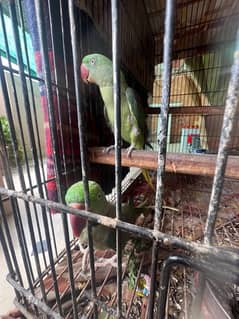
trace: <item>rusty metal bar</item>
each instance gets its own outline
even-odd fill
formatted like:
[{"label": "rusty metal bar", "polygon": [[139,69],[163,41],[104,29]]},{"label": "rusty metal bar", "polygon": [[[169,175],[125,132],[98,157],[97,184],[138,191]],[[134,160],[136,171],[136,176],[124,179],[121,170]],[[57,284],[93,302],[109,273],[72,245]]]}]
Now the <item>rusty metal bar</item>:
[{"label": "rusty metal bar", "polygon": [[29,312],[25,307],[26,306],[21,305],[23,304],[17,301],[19,300],[15,299],[14,302],[14,304],[19,311],[20,311],[23,316],[25,316],[25,318],[30,319],[38,319],[39,317],[39,316]]},{"label": "rusty metal bar", "polygon": [[163,61],[164,65],[162,80],[162,104],[160,116],[160,132],[158,138],[157,136],[159,149],[158,152],[158,158],[157,181],[157,185],[155,205],[155,210],[154,229],[160,230],[160,222],[162,215],[162,201],[164,189],[164,180],[165,170],[166,156],[167,136],[168,116],[170,96],[171,82],[171,72],[172,66],[171,62],[173,39],[174,34],[173,29],[174,19],[175,1],[171,0],[167,0],[166,5],[165,29],[164,42],[164,57]]},{"label": "rusty metal bar", "polygon": [[[167,138],[168,115],[170,98],[171,81],[172,59],[172,51],[174,32],[174,23],[175,7],[176,5],[174,0],[167,0],[166,5],[165,21],[164,23],[165,27],[164,40],[163,68],[162,85],[162,104],[160,116],[160,132],[158,138],[158,160],[157,177],[156,192],[155,207],[154,226],[154,230],[159,230],[160,228],[163,211],[163,204],[164,184],[165,168],[166,160]],[[148,318],[153,318],[154,308],[154,303],[156,287],[156,279],[157,267],[158,253],[159,247],[157,242],[153,242],[152,258],[151,275],[150,296],[148,310]]]},{"label": "rusty metal bar", "polygon": [[68,49],[66,46],[65,40],[68,35],[68,33],[65,27],[64,19],[65,15],[65,14],[64,10],[68,10],[68,3],[63,0],[59,0],[60,12],[61,25],[62,39],[62,46],[63,58],[64,64],[63,62],[65,77],[65,81],[67,100],[68,115],[69,119],[70,133],[70,141],[72,157],[72,164],[74,172],[76,169],[76,162],[74,145],[73,140],[73,128],[71,116],[72,106],[71,100],[70,91],[71,88],[69,88],[70,80],[68,74],[68,67],[67,62],[68,64],[67,55]]},{"label": "rusty metal bar", "polygon": [[[20,45],[20,34],[16,27],[15,27],[17,19],[17,9],[14,5],[10,5],[10,10],[13,23],[14,38],[16,45],[17,59],[19,67],[19,72],[21,87],[23,94],[24,99],[23,105],[25,110],[27,123],[27,131],[28,131],[31,149],[35,170],[36,182],[39,186],[38,187],[40,194],[40,196],[43,196],[43,189],[41,183],[41,175],[38,156],[40,155],[37,149],[37,145],[34,136],[33,119],[31,113],[31,108],[29,94],[27,87],[26,77],[24,75],[23,51]],[[16,112],[18,116],[18,120],[20,128],[20,133],[22,141],[27,172],[29,182],[30,190],[33,195],[32,182],[32,177],[30,171],[29,161],[27,157],[26,147],[26,143],[23,132],[23,126],[19,101],[17,101],[17,94],[15,93],[16,108]],[[34,207],[37,226],[38,234],[41,244],[42,240],[40,225],[38,215],[40,214],[36,211],[36,207]],[[30,74],[29,59],[25,39],[25,35],[23,35],[23,42],[24,44],[27,63],[27,67]],[[11,73],[12,84],[16,92],[16,85],[14,81],[13,75]],[[30,234],[33,225],[33,221],[29,221],[29,226]],[[41,269],[37,256],[36,263],[39,274],[40,267]],[[43,251],[44,263],[46,268],[46,259],[44,249]],[[34,237],[32,238],[33,242],[33,247],[36,245]],[[31,89],[31,78],[29,78],[30,86]],[[37,254],[36,249],[34,249],[34,253]],[[34,109],[34,101],[33,104],[33,111]],[[19,10],[21,7],[19,4]],[[37,131],[37,124],[36,129]]]},{"label": "rusty metal bar", "polygon": [[[76,31],[76,23],[74,13],[74,0],[69,1],[69,15],[71,35],[71,40],[73,59],[74,75],[76,98],[77,112],[79,135],[81,163],[81,166],[83,185],[85,200],[85,209],[89,211],[90,205],[89,186],[88,182],[87,169],[87,158],[85,146],[85,140],[83,130],[83,111],[81,103],[81,97],[80,90],[81,92],[80,83],[80,65],[78,49],[78,41]],[[97,300],[96,287],[95,271],[94,262],[94,252],[92,232],[92,227],[88,219],[87,224],[88,242],[90,262],[91,282],[92,297]],[[94,315],[97,319],[97,308],[95,303],[94,305]],[[78,316],[76,313],[76,300],[74,300],[74,304],[75,310],[74,316],[78,318]]]},{"label": "rusty metal bar", "polygon": [[[61,81],[58,70],[59,65],[57,63],[57,48],[59,51],[58,44],[59,40],[60,42],[61,37],[55,32],[54,25],[54,17],[53,19],[54,14],[52,13],[56,10],[56,5],[52,1],[48,0],[49,21],[50,33],[50,39],[52,54],[52,62],[54,66],[53,77],[58,85]],[[61,109],[62,105],[62,97],[60,89],[57,86],[55,92],[56,96],[57,116],[57,121],[59,121],[58,132],[59,142],[60,146],[58,147],[62,149],[62,153],[61,155],[63,170],[67,172],[66,158],[65,151],[66,147],[63,134],[63,121]],[[68,186],[68,181],[67,174],[65,176],[65,182]],[[68,73],[65,69],[64,74]],[[70,141],[67,141],[67,145],[68,143]]]},{"label": "rusty metal bar", "polygon": [[204,243],[211,243],[211,240],[213,233],[217,216],[224,179],[228,157],[228,146],[231,139],[232,131],[236,113],[238,109],[239,93],[239,30],[238,30],[237,34],[237,38],[236,47],[234,55],[234,63],[232,67],[231,74],[231,78],[229,84],[226,102],[222,128],[221,133],[220,141],[216,163],[216,167],[215,171],[213,184],[211,196],[208,211],[208,215],[205,228],[204,239]]},{"label": "rusty metal bar", "polygon": [[239,254],[231,251],[225,251],[224,249],[213,246],[210,246],[189,241],[182,239],[178,237],[163,233],[159,231],[146,228],[124,222],[119,220],[83,210],[79,210],[74,208],[69,207],[63,204],[48,200],[36,197],[26,193],[7,189],[0,187],[0,194],[6,195],[14,198],[18,198],[28,202],[32,202],[51,209],[55,209],[60,211],[65,214],[70,213],[84,218],[88,218],[91,222],[104,225],[114,229],[119,228],[122,230],[136,235],[142,237],[157,241],[162,246],[166,248],[181,248],[191,252],[197,253],[199,257],[199,255],[205,258],[215,258],[215,260],[220,260],[222,261],[227,260],[233,264],[239,264]]},{"label": "rusty metal bar", "polygon": [[[116,217],[119,221],[121,217],[121,181],[122,177],[121,160],[121,95],[120,76],[119,53],[119,11],[118,7],[120,2],[116,0],[111,0],[112,39],[112,51],[113,73],[113,87],[114,109],[114,129],[115,151],[115,175],[116,197]],[[122,259],[121,234],[119,228],[116,231],[116,241],[117,263],[117,318],[121,318],[122,314],[122,280],[121,282],[122,274]]]},{"label": "rusty metal bar", "polygon": [[[55,169],[57,191],[59,200],[61,203],[63,200],[63,190],[61,186],[63,183],[63,179],[61,175],[61,166],[59,152],[59,147],[57,141],[57,127],[54,114],[54,108],[53,95],[51,81],[51,77],[50,66],[48,56],[48,49],[45,29],[43,4],[40,0],[35,0],[35,5],[37,25],[39,35],[41,52],[43,65],[43,75],[45,83],[45,87],[48,105],[49,119],[51,129],[50,129],[52,145],[54,150],[53,154]],[[67,258],[69,270],[69,277],[71,288],[71,292],[73,304],[74,306],[75,296],[75,291],[73,271],[70,249],[69,231],[67,221],[67,216],[62,215],[62,222],[63,226],[65,243],[66,247]],[[57,278],[54,263],[52,248],[50,240],[50,236],[46,214],[43,214],[43,217],[45,226],[48,250],[49,254],[49,258],[51,266],[55,292],[56,296],[57,303],[60,315],[62,315],[62,308],[60,300],[59,289],[57,283]],[[77,314],[74,318],[78,319]]]},{"label": "rusty metal bar", "polygon": [[24,288],[20,285],[9,275],[7,275],[7,281],[23,296],[32,304],[36,306],[39,310],[46,314],[48,314],[51,318],[56,319],[62,319],[63,317],[59,314],[51,310],[51,308],[46,305],[47,304],[43,302],[31,294],[31,292]]},{"label": "rusty metal bar", "polygon": [[[212,239],[215,227],[220,201],[222,191],[223,187],[226,169],[228,158],[228,146],[231,140],[232,131],[236,113],[238,109],[239,91],[238,89],[239,85],[239,29],[237,32],[236,46],[234,54],[234,62],[232,66],[231,73],[231,78],[229,83],[227,96],[220,139],[219,147],[216,162],[216,166],[213,183],[211,195],[209,205],[207,218],[204,233],[204,243],[209,245],[212,244]],[[194,302],[196,311],[197,313],[201,307],[202,295],[205,288],[205,274],[201,274],[199,278],[199,286],[197,295]]]},{"label": "rusty metal bar", "polygon": [[[0,202],[0,241],[2,248],[3,253],[5,257],[5,260],[11,275],[15,276],[15,272],[13,267],[13,263],[16,269],[16,278],[18,278],[21,286],[22,284],[22,280],[14,251],[11,251],[13,249],[11,237],[9,239],[9,231],[7,223],[3,220],[5,219],[6,221],[5,212],[3,208],[1,200]],[[4,227],[6,228],[6,224],[7,226],[7,234],[8,245],[7,243],[2,225],[2,219],[4,223]],[[18,300],[20,296],[17,290],[15,288],[15,293]],[[9,252],[10,249],[12,255],[14,254],[11,259]]]},{"label": "rusty metal bar", "polygon": [[202,272],[209,278],[213,279],[224,284],[225,281],[237,284],[239,283],[239,276],[237,267],[233,267],[228,263],[224,262],[215,266],[215,264],[211,262],[206,262],[202,260],[179,255],[175,255],[167,258],[163,263],[161,270],[160,280],[159,295],[158,307],[157,316],[158,319],[165,318],[165,312],[168,288],[171,268],[176,265],[181,265],[185,267],[189,267],[197,271]]}]

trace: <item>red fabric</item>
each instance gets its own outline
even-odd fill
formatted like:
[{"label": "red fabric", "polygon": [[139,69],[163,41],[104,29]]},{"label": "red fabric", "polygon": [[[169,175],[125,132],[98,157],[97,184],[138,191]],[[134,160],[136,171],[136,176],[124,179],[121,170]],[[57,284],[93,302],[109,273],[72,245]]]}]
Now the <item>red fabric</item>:
[{"label": "red fabric", "polygon": [[[63,91],[59,91],[61,105],[60,106],[62,127],[60,127],[60,120],[58,110],[58,102],[57,97],[56,90],[55,86],[52,86],[52,95],[54,112],[54,116],[56,124],[58,149],[60,154],[61,162],[63,167],[63,160],[65,157],[66,163],[71,163],[72,155],[72,148],[69,142],[70,138],[68,104],[66,93]],[[48,110],[48,103],[46,91],[46,88],[43,82],[40,84],[41,106],[42,106],[44,122],[45,142],[45,152],[47,160],[47,180],[55,179],[54,161],[53,154],[53,147],[51,139],[51,134]],[[75,158],[79,158],[80,153],[79,146],[78,138],[77,121],[77,117],[76,112],[75,103],[71,103],[70,107],[71,111],[70,117],[72,125],[75,130],[73,128],[73,144],[78,146],[74,150]],[[52,200],[57,201],[57,189],[55,180],[47,182],[46,188],[47,186],[48,199]],[[35,60],[37,68],[37,71],[40,76],[42,75],[42,61],[40,52],[36,51],[35,54]],[[54,66],[52,50],[48,52],[50,53],[48,54],[52,80],[54,83]],[[63,136],[61,137],[61,131]]]}]

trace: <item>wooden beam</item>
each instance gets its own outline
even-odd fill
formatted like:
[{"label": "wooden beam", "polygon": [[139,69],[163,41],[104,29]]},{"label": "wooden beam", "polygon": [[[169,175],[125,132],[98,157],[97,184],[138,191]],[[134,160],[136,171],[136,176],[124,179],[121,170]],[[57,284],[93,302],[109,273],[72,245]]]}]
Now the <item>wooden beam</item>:
[{"label": "wooden beam", "polygon": [[[216,155],[196,154],[168,153],[166,159],[166,172],[188,174],[192,175],[209,176],[213,176],[215,171]],[[155,170],[157,169],[157,163],[158,153],[154,151],[149,151],[141,150],[132,152],[132,155],[129,159],[127,156],[127,152],[124,148],[122,151],[122,166],[145,168]],[[89,160],[93,163],[97,163],[110,165],[114,165],[115,162],[114,151],[111,151],[107,154],[104,147],[95,147],[89,149]],[[239,179],[239,156],[229,156],[225,176],[228,178]]]},{"label": "wooden beam", "polygon": [[[224,107],[222,106],[202,106],[196,107],[192,106],[189,106],[185,107],[170,107],[169,109],[169,113],[172,114],[181,114],[185,115],[189,114],[208,115],[223,115],[224,113]],[[160,114],[160,108],[156,107],[146,107],[145,109],[145,113],[148,114]]]}]

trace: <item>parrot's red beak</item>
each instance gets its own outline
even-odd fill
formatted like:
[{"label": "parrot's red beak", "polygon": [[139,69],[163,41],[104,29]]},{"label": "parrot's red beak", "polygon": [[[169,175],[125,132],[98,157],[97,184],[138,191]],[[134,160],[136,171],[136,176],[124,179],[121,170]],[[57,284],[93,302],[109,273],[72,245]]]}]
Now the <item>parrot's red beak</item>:
[{"label": "parrot's red beak", "polygon": [[81,64],[81,77],[84,82],[86,83],[90,82],[88,81],[89,75],[89,71],[85,66],[84,64]]},{"label": "parrot's red beak", "polygon": [[[76,215],[70,214],[70,221],[72,229],[72,230],[74,237],[80,237],[82,231],[86,226],[86,219]],[[72,203],[68,205],[71,206],[69,207],[76,208],[81,210],[85,210],[85,205],[83,204],[76,203]]]}]

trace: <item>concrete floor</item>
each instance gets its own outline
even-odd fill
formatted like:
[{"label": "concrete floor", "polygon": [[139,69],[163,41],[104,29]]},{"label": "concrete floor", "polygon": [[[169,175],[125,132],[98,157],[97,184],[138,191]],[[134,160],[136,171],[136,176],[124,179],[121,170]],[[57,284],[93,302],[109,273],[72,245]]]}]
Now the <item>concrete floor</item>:
[{"label": "concrete floor", "polygon": [[[8,270],[5,259],[4,254],[2,248],[0,251],[0,263],[1,267],[0,276],[0,315],[6,314],[10,310],[14,307],[13,302],[14,296],[14,291],[11,286],[6,280],[6,275],[8,274]],[[25,269],[23,261],[21,255],[21,250],[18,241],[17,235],[15,229],[15,225],[14,220],[11,214],[8,218],[8,223],[14,245],[15,251],[17,258],[19,266],[26,288],[28,287],[26,277]],[[30,257],[30,261],[33,267],[33,272],[37,275],[35,264],[34,256],[32,256],[32,248],[30,236],[29,232],[27,220],[27,216],[24,203],[19,203],[21,214],[22,219],[26,235],[26,239]],[[53,216],[53,221],[55,233],[57,240],[57,247],[59,252],[64,246],[63,229],[62,227],[61,216],[58,214]],[[45,268],[42,252],[39,252],[39,259],[43,271]],[[45,240],[45,234],[44,236],[43,226],[41,218],[40,219],[43,240]],[[36,228],[36,223],[35,218],[33,223],[35,230],[36,238],[38,238]],[[48,261],[47,251],[46,253],[46,258]],[[32,208],[31,212],[34,210]]]},{"label": "concrete floor", "polygon": [[[14,295],[15,297],[14,291],[10,284],[6,280],[6,275],[9,273],[6,263],[3,250],[0,245],[0,265],[1,269],[0,274],[0,317],[5,314],[14,307],[13,303]],[[19,241],[17,236],[16,229],[12,212],[10,205],[9,206],[7,218],[8,224],[12,239],[17,259],[23,279],[26,288],[28,288],[26,277],[25,269],[21,255],[21,250],[19,245]],[[18,200],[19,208],[25,235],[30,257],[30,261],[33,268],[33,272],[37,275],[35,264],[34,256],[32,254],[32,247],[30,234],[28,225],[27,214],[25,204],[22,200]],[[57,242],[57,248],[59,253],[64,247],[64,240],[62,223],[61,214],[56,214],[52,216],[53,224],[55,235]],[[36,241],[39,242],[39,234],[37,230],[37,224],[35,216],[35,211],[33,205],[30,204],[30,210],[32,218],[34,230],[34,233],[36,237]],[[44,224],[42,218],[41,209],[38,205],[37,210],[37,215],[39,219],[40,228],[43,241],[45,240]],[[15,183],[15,187],[17,190],[21,190],[21,188],[17,172],[14,172],[13,175]],[[39,250],[39,259],[43,271],[45,268],[44,261],[42,252]],[[34,169],[32,165],[31,170],[31,175],[33,186],[35,182]],[[30,185],[29,184],[28,178],[26,176],[26,186]],[[37,190],[33,195],[38,196]],[[26,171],[24,168],[24,175],[27,176]],[[48,255],[46,251],[46,258],[48,262]]]}]

